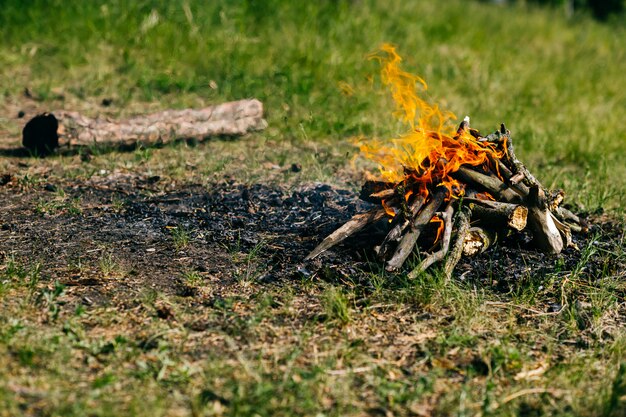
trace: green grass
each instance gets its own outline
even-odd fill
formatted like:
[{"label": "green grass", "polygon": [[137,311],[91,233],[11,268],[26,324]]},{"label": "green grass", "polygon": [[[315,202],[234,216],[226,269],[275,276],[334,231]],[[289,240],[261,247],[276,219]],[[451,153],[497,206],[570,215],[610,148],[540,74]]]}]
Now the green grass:
[{"label": "green grass", "polygon": [[[270,129],[250,139],[249,150],[232,143],[214,144],[198,158],[176,148],[177,159],[154,158],[150,149],[97,163],[117,165],[144,163],[149,168],[186,174],[182,157],[200,168],[199,175],[229,174],[250,182],[267,175],[260,167],[265,161],[285,165],[295,162],[303,164],[302,179],[334,180],[337,173],[347,171],[345,154],[355,152],[347,139],[354,135],[389,137],[402,129],[390,116],[392,108],[388,95],[378,87],[376,63],[365,58],[383,42],[395,43],[405,58],[405,68],[423,76],[429,84],[431,97],[461,117],[468,113],[479,129],[489,132],[504,121],[514,133],[520,155],[548,186],[566,188],[572,201],[585,210],[609,209],[622,212],[625,174],[622,156],[626,133],[619,111],[626,103],[623,73],[626,60],[625,27],[602,24],[583,17],[568,21],[559,11],[534,8],[506,8],[472,2],[446,4],[393,2],[327,2],[303,5],[277,1],[194,2],[82,2],[75,4],[31,1],[29,6],[9,0],[0,16],[0,32],[3,37],[0,78],[7,104],[20,97],[27,86],[46,108],[69,107],[89,112],[127,113],[166,107],[196,106],[224,100],[255,96],[266,104]],[[15,136],[19,131],[15,124],[4,118],[3,128]],[[98,107],[102,97],[114,97],[113,109]],[[248,169],[240,173],[241,161],[233,155],[241,155]],[[83,166],[79,175],[88,175]]]},{"label": "green grass", "polygon": [[[257,96],[265,105],[269,128],[243,139],[142,148],[126,153],[94,148],[91,160],[58,155],[45,159],[0,157],[0,172],[16,173],[24,194],[56,178],[84,181],[103,172],[139,172],[173,181],[207,184],[224,178],[289,186],[316,181],[357,189],[367,162],[355,161],[350,138],[358,136],[387,138],[404,130],[392,117],[393,105],[377,78],[377,64],[366,57],[384,41],[398,45],[406,69],[425,77],[431,98],[462,117],[469,114],[475,127],[488,132],[504,121],[514,134],[517,154],[548,188],[562,187],[578,212],[601,212],[624,221],[626,123],[620,110],[626,108],[626,27],[599,23],[585,16],[568,19],[560,11],[520,6],[500,7],[480,2],[334,1],[305,2],[261,1],[27,1],[5,0],[0,8],[0,146],[19,146],[18,110],[74,109],[89,114],[126,115],[173,107],[202,106],[226,100]],[[72,288],[61,285],[60,271],[42,271],[40,261],[0,253],[0,415],[105,416],[386,415],[518,415],[619,416],[625,406],[624,272],[610,266],[626,264],[626,252],[590,245],[582,249],[580,265],[546,277],[528,273],[509,294],[463,282],[446,283],[436,270],[409,282],[402,276],[373,275],[368,289],[354,283],[329,283],[294,278],[293,287],[258,285],[260,244],[248,253],[230,247],[235,283],[221,294],[211,273],[182,267],[178,280],[199,290],[199,297],[165,297],[154,287],[132,295],[133,303],[94,307],[72,298]],[[41,215],[80,215],[82,202],[58,193],[33,205]],[[115,255],[107,250],[91,267],[100,276],[126,276]],[[170,241],[183,259],[186,246],[203,243],[182,226],[170,230]],[[608,267],[601,277],[588,277],[583,268],[592,251],[600,252]],[[550,302],[562,303],[562,311],[544,315],[535,308]],[[73,274],[91,269],[78,258],[66,268]],[[110,209],[121,212],[125,203],[115,199]],[[288,172],[292,162],[303,165],[299,173]],[[103,291],[125,280],[106,280]],[[101,107],[102,98],[114,98],[112,107]],[[36,100],[23,97],[26,86]]]}]

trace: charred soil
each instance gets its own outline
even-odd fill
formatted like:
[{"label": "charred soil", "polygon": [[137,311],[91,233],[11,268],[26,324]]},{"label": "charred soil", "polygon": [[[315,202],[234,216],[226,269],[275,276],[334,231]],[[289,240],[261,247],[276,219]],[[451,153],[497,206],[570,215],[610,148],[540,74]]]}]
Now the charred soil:
[{"label": "charred soil", "polygon": [[[47,278],[71,288],[76,302],[126,304],[142,289],[151,288],[173,295],[192,297],[199,296],[197,288],[180,278],[180,270],[196,271],[212,285],[211,297],[218,297],[243,278],[264,285],[298,286],[302,281],[320,279],[334,283],[358,282],[366,292],[373,274],[384,274],[373,250],[374,243],[387,232],[387,221],[383,219],[317,259],[307,262],[302,261],[319,241],[356,213],[371,209],[374,205],[359,199],[357,194],[322,184],[314,184],[291,191],[263,185],[244,185],[226,181],[207,185],[166,185],[160,178],[117,173],[78,183],[46,183],[25,191],[8,173],[2,179],[0,221],[0,256],[40,262]],[[461,260],[455,272],[455,278],[490,287],[505,294],[522,282],[574,270],[590,278],[620,271],[619,260],[605,257],[605,253],[618,248],[624,232],[620,224],[601,216],[591,216],[592,230],[586,235],[576,234],[573,241],[581,250],[569,248],[557,256],[543,254],[533,249],[528,234],[518,232],[504,237],[484,254]],[[394,275],[388,275],[389,285],[394,286]]]}]

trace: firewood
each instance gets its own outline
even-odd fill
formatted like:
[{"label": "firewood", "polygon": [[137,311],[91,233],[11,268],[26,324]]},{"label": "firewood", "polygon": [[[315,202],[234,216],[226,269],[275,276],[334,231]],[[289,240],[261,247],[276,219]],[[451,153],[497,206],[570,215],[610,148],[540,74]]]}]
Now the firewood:
[{"label": "firewood", "polygon": [[530,194],[528,198],[528,224],[533,236],[534,244],[541,250],[547,253],[554,254],[560,253],[563,249],[564,243],[560,233],[554,221],[554,217],[548,209],[544,192],[538,184],[531,187]]},{"label": "firewood", "polygon": [[500,200],[513,203],[521,202],[521,197],[500,180],[494,176],[485,175],[465,166],[461,166],[452,176],[459,179],[467,184],[484,189],[495,196]]},{"label": "firewood", "polygon": [[[434,166],[432,155],[414,166],[404,167],[404,179],[398,183],[380,182],[369,182],[363,187],[361,198],[382,204],[384,211],[395,213],[388,233],[380,245],[375,247],[377,254],[386,261],[386,271],[397,271],[411,255],[428,223],[436,219],[443,221],[443,236],[438,250],[424,252],[422,260],[408,275],[411,280],[437,262],[444,261],[443,272],[448,280],[462,255],[471,256],[482,253],[495,243],[500,233],[509,229],[521,231],[527,227],[531,234],[536,248],[546,253],[557,254],[565,247],[575,247],[571,233],[587,229],[585,221],[561,206],[566,195],[560,190],[553,192],[544,188],[515,155],[510,133],[502,123],[501,129],[485,137],[469,126],[469,118],[465,118],[458,128],[454,138],[444,137],[446,141],[459,139],[468,133],[479,142],[490,142],[489,146],[485,145],[484,156],[479,149],[471,148],[475,155],[488,158],[486,162],[481,164],[474,159],[468,158],[466,163],[450,173],[446,154],[456,158],[454,154],[439,153]],[[344,231],[352,233],[353,226],[349,222],[328,238],[331,245],[343,238]],[[451,198],[442,214],[440,208],[448,195],[448,189],[451,189]],[[420,195],[424,190],[425,185],[431,193],[425,200]],[[434,140],[442,139],[439,133],[431,132]],[[391,257],[387,256],[395,245],[395,249]],[[417,195],[407,202],[406,196]],[[457,213],[454,221],[453,214],[456,209]],[[317,249],[308,258],[318,253]]]},{"label": "firewood", "polygon": [[564,243],[565,247],[572,247],[578,250],[578,247],[573,242],[572,237],[571,228],[567,225],[558,220],[551,211],[550,215],[559,232]]},{"label": "firewood", "polygon": [[42,140],[48,140],[56,135],[63,145],[87,145],[107,143],[166,142],[178,139],[196,139],[201,140],[211,136],[223,135],[228,136],[241,135],[251,131],[264,129],[267,125],[263,117],[263,104],[255,98],[224,103],[201,109],[167,110],[152,114],[137,116],[124,120],[113,120],[106,118],[90,118],[76,112],[56,111],[51,114],[57,122],[56,126],[52,123],[42,124],[42,119],[39,115],[27,123],[23,131],[23,145],[29,149],[38,149]]},{"label": "firewood", "polygon": [[458,263],[462,255],[463,247],[469,228],[470,222],[470,215],[467,213],[465,208],[461,208],[457,216],[457,233],[455,242],[450,250],[444,266],[444,273],[447,281],[451,278],[454,269]]},{"label": "firewood", "polygon": [[428,268],[434,263],[442,261],[445,257],[449,250],[450,241],[453,224],[453,216],[454,210],[452,204],[449,204],[442,216],[444,223],[444,229],[441,246],[440,250],[428,255],[425,259],[421,261],[419,265],[410,272],[407,277],[412,280]]},{"label": "firewood", "polygon": [[497,239],[497,233],[492,229],[473,226],[469,228],[468,232],[465,237],[463,244],[463,255],[468,256],[473,256],[485,252]]},{"label": "firewood", "polygon": [[515,176],[511,170],[505,165],[503,161],[499,159],[495,160],[493,157],[489,157],[490,161],[492,165],[497,166],[497,170],[508,185],[515,191],[523,197],[527,197],[529,193],[529,188],[525,184],[521,182],[517,182]]},{"label": "firewood", "polygon": [[387,199],[392,197],[396,194],[394,189],[387,189],[374,193],[370,194],[369,198],[382,200]]},{"label": "firewood", "polygon": [[385,210],[377,208],[364,213],[357,214],[327,237],[304,259],[307,260],[313,259],[325,251],[341,242],[353,234],[364,228],[368,224],[373,223],[381,219],[385,216]]},{"label": "firewood", "polygon": [[392,257],[387,263],[386,271],[396,271],[402,266],[411,253],[420,235],[424,228],[430,221],[436,211],[438,210],[447,194],[447,190],[443,187],[439,187],[431,194],[431,200],[427,202],[410,226],[410,230],[404,235],[397,247]]},{"label": "firewood", "polygon": [[482,200],[471,198],[467,198],[462,201],[467,203],[472,212],[472,220],[480,220],[495,228],[502,227],[509,227],[515,230],[520,231],[526,227],[527,221],[528,210],[525,206],[514,204],[495,201]]},{"label": "firewood", "polygon": [[401,215],[397,219],[393,218],[395,223],[381,244],[381,245],[375,247],[375,251],[381,259],[385,259],[393,243],[398,242],[401,238],[403,233],[411,223],[425,202],[425,198],[420,195],[415,197],[409,208],[408,213]]}]

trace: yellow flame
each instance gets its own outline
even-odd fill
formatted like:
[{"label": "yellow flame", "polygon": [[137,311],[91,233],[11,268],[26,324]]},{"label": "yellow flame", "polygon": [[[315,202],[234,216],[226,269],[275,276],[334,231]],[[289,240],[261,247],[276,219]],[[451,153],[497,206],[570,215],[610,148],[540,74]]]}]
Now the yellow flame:
[{"label": "yellow flame", "polygon": [[462,186],[448,175],[464,164],[475,166],[489,163],[488,155],[501,156],[494,145],[479,142],[466,130],[457,131],[454,121],[456,117],[452,112],[441,110],[438,105],[429,103],[418,95],[418,89],[425,91],[428,85],[422,78],[402,70],[400,66],[402,59],[393,46],[385,44],[371,58],[378,60],[381,64],[381,79],[384,85],[388,86],[396,105],[395,116],[409,125],[410,130],[401,136],[384,141],[377,140],[361,141],[359,145],[362,155],[378,163],[380,174],[383,180],[391,182],[408,181],[420,185],[419,192],[427,196],[426,186],[434,183],[444,185],[450,190],[452,195],[460,195],[463,191]]}]

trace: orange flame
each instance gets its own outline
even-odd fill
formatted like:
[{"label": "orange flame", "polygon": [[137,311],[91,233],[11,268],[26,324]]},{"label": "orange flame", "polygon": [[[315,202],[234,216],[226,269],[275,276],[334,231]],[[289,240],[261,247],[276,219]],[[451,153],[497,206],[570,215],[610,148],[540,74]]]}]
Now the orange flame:
[{"label": "orange flame", "polygon": [[419,194],[428,196],[428,185],[443,185],[450,191],[450,195],[456,197],[463,194],[463,186],[449,176],[463,165],[480,166],[489,164],[489,155],[499,159],[503,154],[492,143],[480,142],[466,130],[458,130],[452,121],[456,119],[455,114],[440,109],[438,105],[429,103],[417,95],[416,86],[426,91],[427,85],[423,79],[400,69],[401,58],[392,45],[384,44],[380,51],[370,57],[381,61],[381,81],[389,87],[396,106],[395,116],[409,125],[410,129],[407,133],[387,141],[371,140],[359,144],[362,155],[378,163],[382,179],[391,182],[409,182],[416,186]]},{"label": "orange flame", "polygon": [[439,223],[434,243],[438,242],[444,232],[445,224],[444,220],[439,217],[440,216],[435,215],[430,221],[432,223],[436,222]]}]

